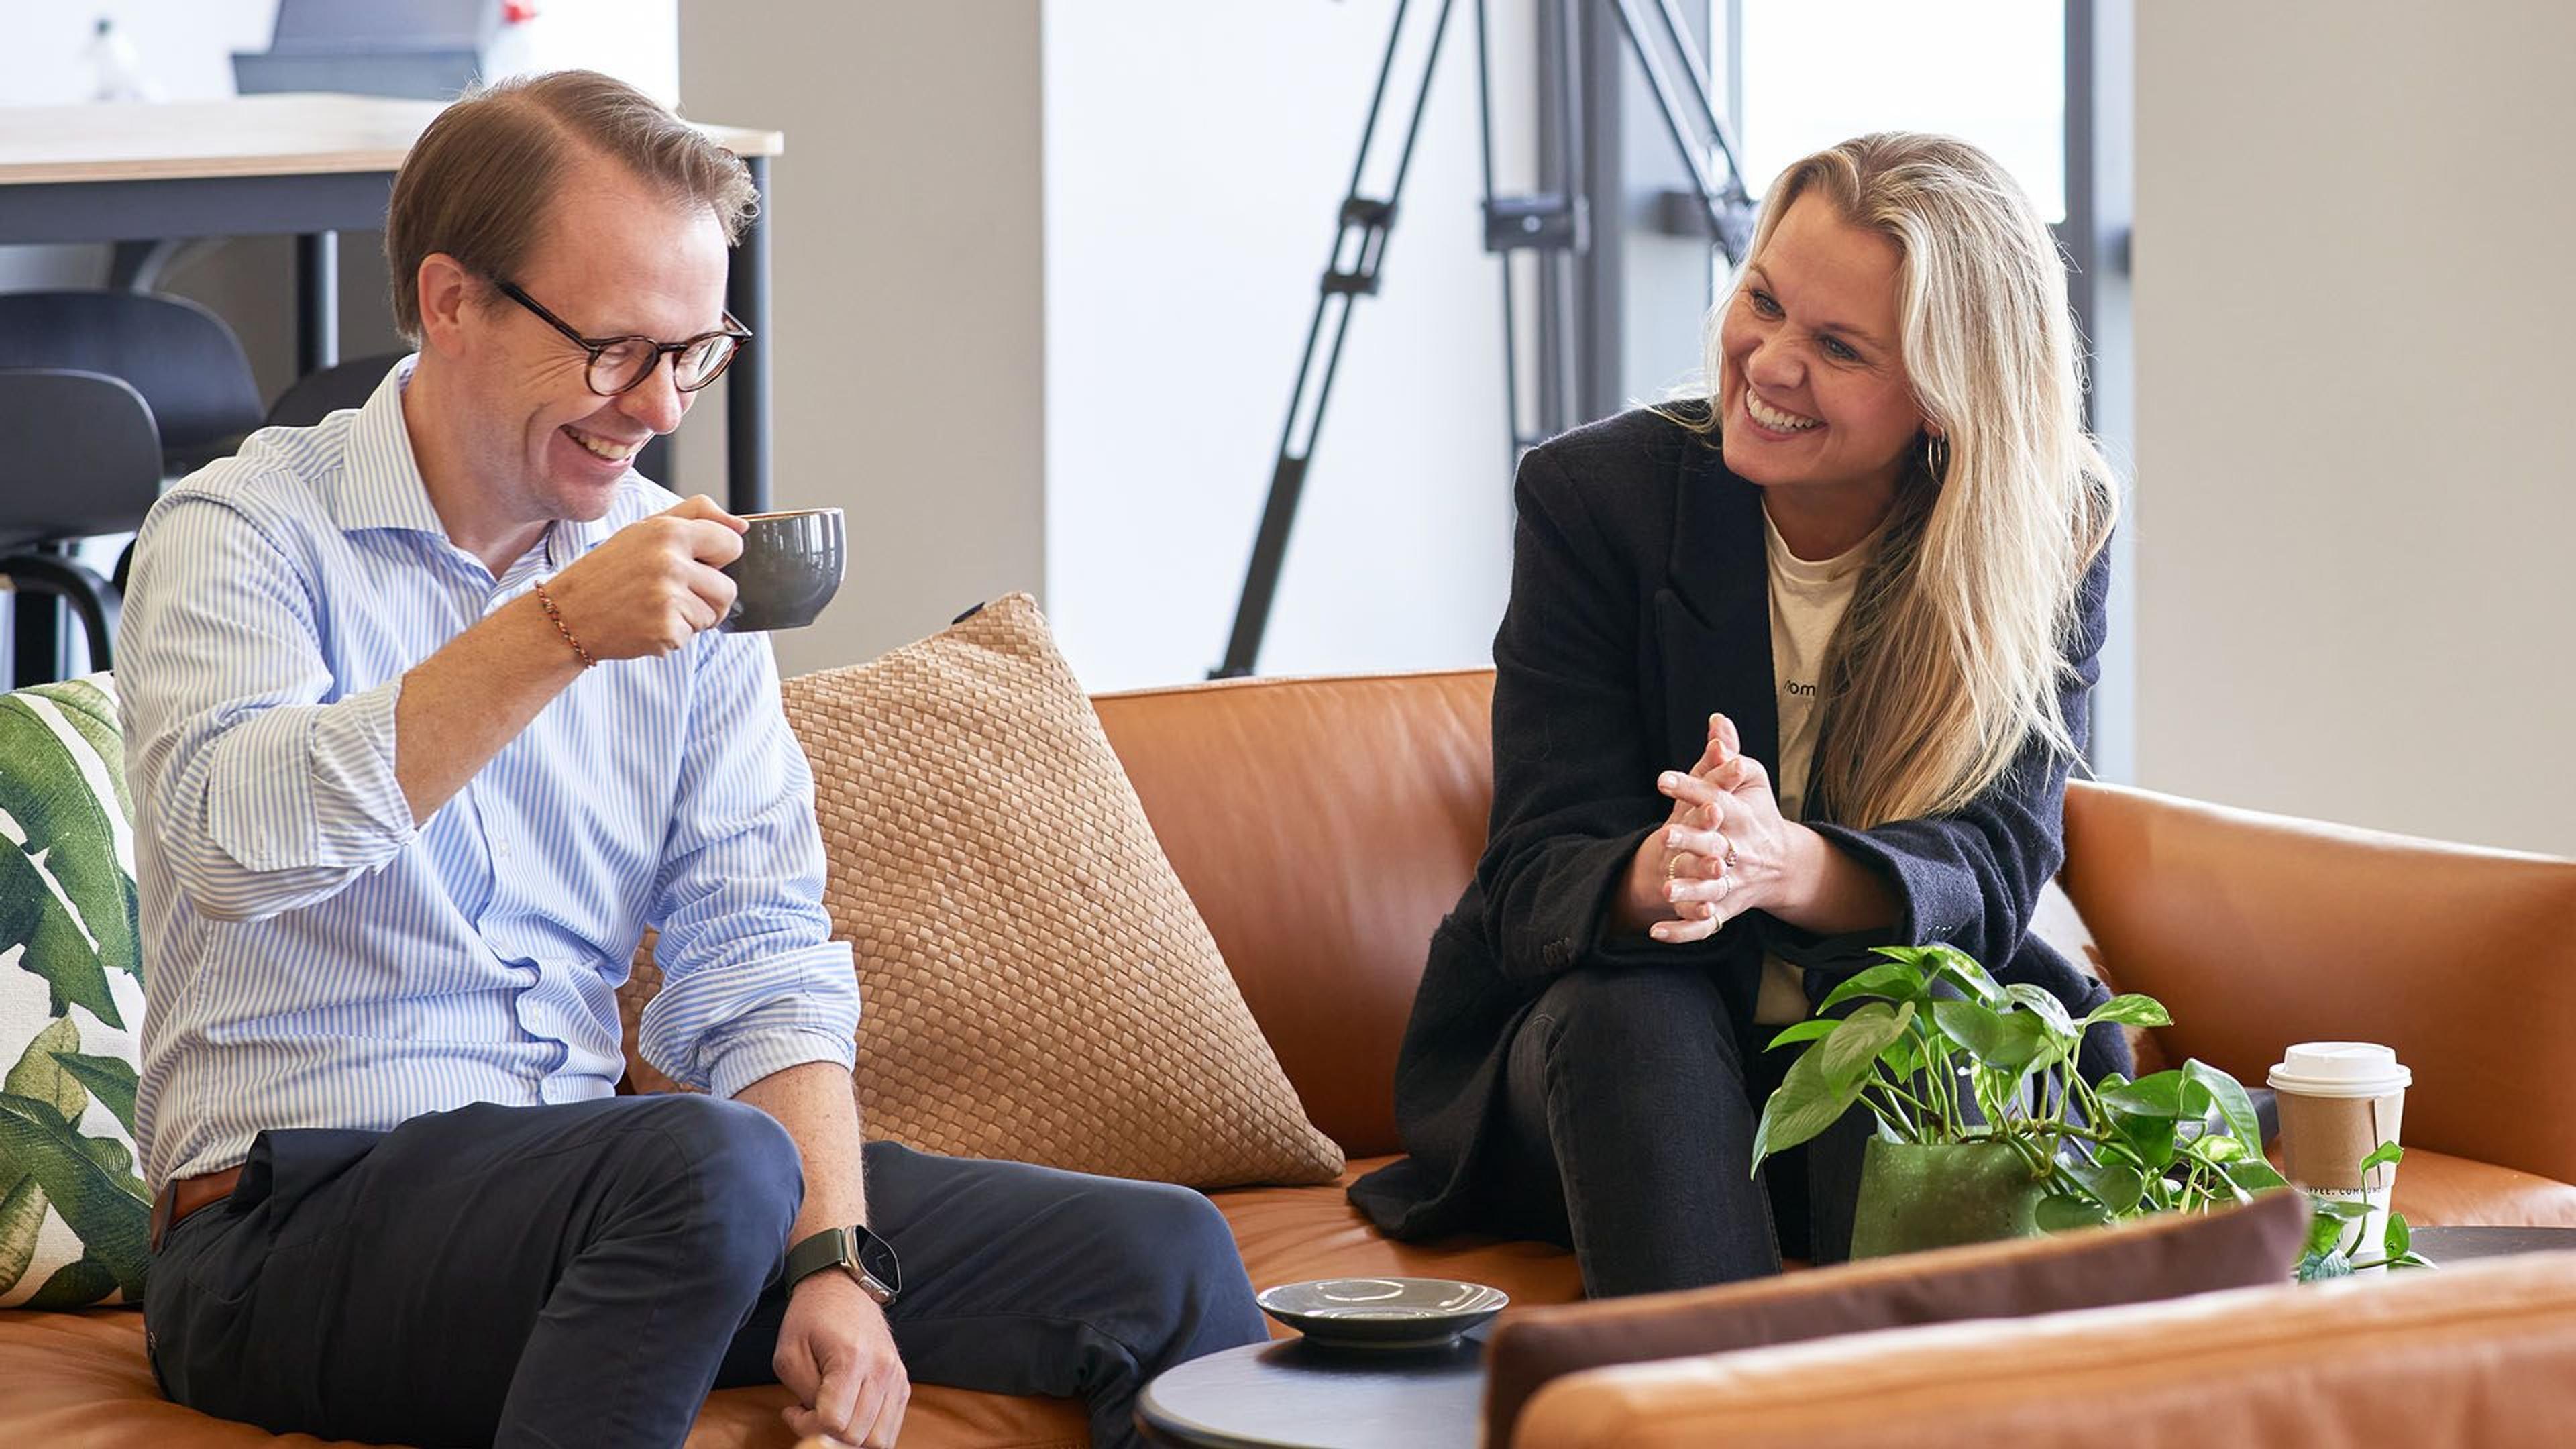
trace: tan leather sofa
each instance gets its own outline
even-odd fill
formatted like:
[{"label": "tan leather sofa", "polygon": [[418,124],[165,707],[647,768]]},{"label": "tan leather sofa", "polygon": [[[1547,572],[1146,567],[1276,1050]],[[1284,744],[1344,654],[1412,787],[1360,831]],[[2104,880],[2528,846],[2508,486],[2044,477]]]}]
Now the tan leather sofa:
[{"label": "tan leather sofa", "polygon": [[[2159,1043],[2256,1079],[2284,1042],[2349,1035],[2391,1042],[2416,1072],[2398,1202],[2418,1223],[2576,1223],[2576,945],[2576,864],[2361,834],[2102,786],[2070,792],[2067,886],[2120,985],[2161,995],[2179,1018]],[[1431,930],[1462,888],[1482,844],[1489,800],[1488,671],[1226,683],[1100,697],[1097,708],[1160,837],[1313,1119],[1348,1150],[1354,1176],[1398,1149],[1391,1111],[1392,1064]],[[2291,1312],[2328,1301],[2289,1287],[2160,1307],[1928,1329],[1572,1376],[1534,1400],[1516,1443],[1706,1442],[1804,1400],[1860,1401],[1848,1376],[1866,1365],[1915,1440],[1946,1413],[1956,1442],[2078,1442],[2107,1422],[2085,1399],[2154,1411],[2100,1440],[2312,1444],[2310,1412],[2383,1364],[2391,1376],[2358,1404],[2446,1403],[2421,1381],[2452,1383],[2454,1398],[2542,1367],[2576,1383],[2576,1263],[2555,1255],[2500,1272],[2433,1275],[2372,1300],[2382,1333],[2325,1336]],[[0,1445],[244,1445],[271,1437],[166,1404],[155,1391],[132,1310],[0,1315]],[[1575,1298],[1571,1258],[1546,1245],[1466,1240],[1416,1248],[1379,1238],[1330,1186],[1218,1193],[1256,1285],[1334,1274],[1429,1274],[1493,1282],[1526,1306]],[[905,1445],[1080,1446],[1084,1423],[1072,1405],[922,1387],[906,1426]],[[789,1443],[776,1415],[783,1389],[718,1393],[689,1443],[700,1449]],[[2239,1335],[2245,1357],[2216,1362],[2171,1347],[2208,1341],[2216,1325]],[[2035,1392],[1962,1365],[2046,1362]],[[2151,1344],[2172,1350],[2145,1374],[2116,1367]],[[1801,1444],[1876,1442],[1860,1424]],[[2336,1410],[2335,1424],[2371,1423],[2362,1409]],[[2432,1368],[2397,1373],[2433,1344]],[[2348,1442],[2428,1442],[2397,1433]]]}]

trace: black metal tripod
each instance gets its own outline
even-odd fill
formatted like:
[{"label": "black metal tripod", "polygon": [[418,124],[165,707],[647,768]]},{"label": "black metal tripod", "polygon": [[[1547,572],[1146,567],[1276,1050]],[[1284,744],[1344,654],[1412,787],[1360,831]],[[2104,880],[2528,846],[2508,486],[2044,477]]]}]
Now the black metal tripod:
[{"label": "black metal tripod", "polygon": [[[1590,0],[1541,0],[1542,22],[1560,30],[1540,95],[1552,145],[1542,146],[1541,190],[1517,196],[1496,196],[1487,0],[1472,0],[1476,24],[1478,99],[1486,250],[1503,256],[1503,347],[1512,467],[1524,450],[1573,425],[1571,340],[1578,335],[1572,262],[1590,243],[1583,197],[1578,7]],[[1225,659],[1211,677],[1240,677],[1252,673],[1275,596],[1288,539],[1356,297],[1374,294],[1455,0],[1439,0],[1392,180],[1382,199],[1362,194],[1379,122],[1413,5],[1399,1],[1315,309]],[[1706,231],[1731,262],[1741,262],[1754,215],[1732,141],[1711,103],[1709,77],[1674,1],[1598,0],[1610,7],[1649,84],[1687,172]],[[1526,251],[1539,260],[1538,304],[1543,316],[1533,397],[1523,398],[1512,256]],[[1725,162],[1723,173],[1711,169],[1711,150]]]}]

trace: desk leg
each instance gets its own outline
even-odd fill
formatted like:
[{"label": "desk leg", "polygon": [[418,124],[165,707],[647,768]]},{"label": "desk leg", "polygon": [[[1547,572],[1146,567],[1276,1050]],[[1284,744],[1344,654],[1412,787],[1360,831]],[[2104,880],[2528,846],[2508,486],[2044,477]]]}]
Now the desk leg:
[{"label": "desk leg", "polygon": [[727,306],[758,340],[742,349],[726,373],[728,446],[728,509],[738,514],[770,509],[771,423],[770,359],[774,356],[775,340],[770,336],[769,157],[745,157],[746,164],[761,198],[759,210],[735,248],[728,279]]},{"label": "desk leg", "polygon": [[306,376],[339,361],[337,232],[325,231],[297,236],[296,255],[298,302],[298,376]]}]

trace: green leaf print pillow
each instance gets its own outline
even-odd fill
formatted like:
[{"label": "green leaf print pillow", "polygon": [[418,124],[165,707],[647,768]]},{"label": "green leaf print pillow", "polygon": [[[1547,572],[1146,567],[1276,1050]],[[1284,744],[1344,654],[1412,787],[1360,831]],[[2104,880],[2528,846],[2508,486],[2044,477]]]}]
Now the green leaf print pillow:
[{"label": "green leaf print pillow", "polygon": [[149,1200],[137,1173],[134,1122],[143,995],[136,927],[131,816],[111,680],[103,674],[0,695],[0,1307],[66,1309],[142,1298]]}]

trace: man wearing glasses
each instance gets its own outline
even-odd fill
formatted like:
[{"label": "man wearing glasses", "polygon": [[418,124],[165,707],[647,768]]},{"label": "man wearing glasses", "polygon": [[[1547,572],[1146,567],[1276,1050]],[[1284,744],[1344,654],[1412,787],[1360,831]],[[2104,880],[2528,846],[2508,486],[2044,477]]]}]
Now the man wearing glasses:
[{"label": "man wearing glasses", "polygon": [[[137,1120],[156,1201],[145,1326],[156,1374],[180,1402],[279,1431],[415,1444],[679,1445],[710,1386],[781,1381],[791,1430],[891,1445],[915,1376],[979,1389],[1089,1397],[1095,1443],[1130,1443],[1136,1387],[1168,1364],[1263,1336],[1229,1232],[1206,1200],[1184,1190],[863,1145],[849,1077],[858,1007],[848,945],[830,941],[809,770],[783,717],[766,640],[719,632],[744,524],[701,496],[680,503],[629,467],[752,338],[721,310],[727,247],[755,198],[737,162],[645,97],[603,76],[568,73],[500,86],[454,105],[419,140],[396,183],[386,232],[398,321],[420,347],[362,406],[309,429],[271,431],[171,492],[143,528],[120,649],[149,995]],[[616,986],[647,927],[667,976],[640,1029],[644,1053],[699,1094],[624,1099]]]}]

